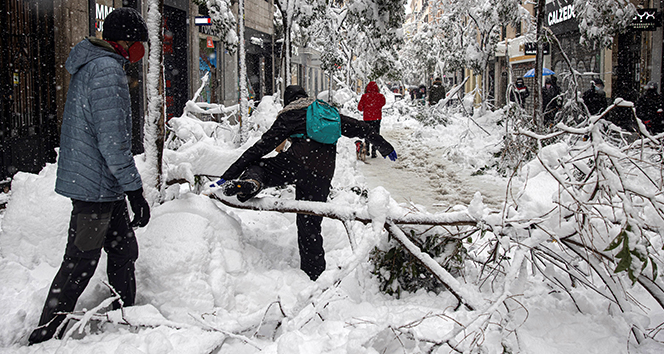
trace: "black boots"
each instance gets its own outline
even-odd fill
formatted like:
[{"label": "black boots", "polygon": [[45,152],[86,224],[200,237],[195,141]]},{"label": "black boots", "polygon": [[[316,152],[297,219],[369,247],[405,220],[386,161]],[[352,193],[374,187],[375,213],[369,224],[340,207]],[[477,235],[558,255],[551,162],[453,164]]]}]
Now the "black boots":
[{"label": "black boots", "polygon": [[261,190],[261,185],[258,181],[251,179],[245,180],[234,180],[230,181],[224,185],[223,191],[224,195],[229,196],[237,195],[237,197],[240,202],[244,202],[253,197]]},{"label": "black boots", "polygon": [[48,340],[52,338],[61,339],[67,326],[65,324],[59,332],[57,330],[58,328],[66,318],[67,315],[61,314],[55,316],[51,321],[35,329],[31,334],[28,341],[29,345],[40,343]]}]

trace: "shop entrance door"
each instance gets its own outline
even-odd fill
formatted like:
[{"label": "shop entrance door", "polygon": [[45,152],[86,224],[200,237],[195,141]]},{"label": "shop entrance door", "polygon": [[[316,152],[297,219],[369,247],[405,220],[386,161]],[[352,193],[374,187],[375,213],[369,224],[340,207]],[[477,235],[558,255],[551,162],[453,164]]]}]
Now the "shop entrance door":
[{"label": "shop entrance door", "polygon": [[55,73],[53,7],[53,0],[2,0],[0,4],[0,66],[0,151],[0,181],[10,177],[18,171],[39,172],[46,162],[55,162],[55,149],[58,144],[57,121],[55,98]]}]

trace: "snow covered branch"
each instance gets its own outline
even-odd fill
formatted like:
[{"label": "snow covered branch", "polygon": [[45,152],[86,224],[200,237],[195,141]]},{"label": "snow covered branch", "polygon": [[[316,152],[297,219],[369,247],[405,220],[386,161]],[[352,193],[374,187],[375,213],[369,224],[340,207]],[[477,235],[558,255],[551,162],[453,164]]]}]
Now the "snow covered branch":
[{"label": "snow covered branch", "polygon": [[401,244],[429,270],[457,299],[461,303],[465,304],[471,311],[476,309],[482,307],[483,302],[465,289],[461,287],[459,281],[452,276],[437,262],[424,252],[411,241],[406,236],[393,222],[387,222],[388,231],[395,236],[399,243]]},{"label": "snow covered branch", "polygon": [[[223,197],[218,194],[212,193],[209,198],[217,200],[228,206],[241,209],[264,211],[273,211],[285,213],[295,213],[308,214],[326,217],[342,221],[349,220],[359,221],[366,224],[372,223],[372,219],[369,214],[366,208],[358,209],[347,206],[328,203],[304,201],[289,200],[265,197],[266,198],[255,198],[243,203],[239,202],[236,198]],[[399,209],[390,209],[386,218],[396,224],[420,224],[454,226],[473,226],[478,224],[479,220],[474,217],[467,212],[457,212],[430,214],[428,213],[413,213],[407,210],[398,208]]]}]

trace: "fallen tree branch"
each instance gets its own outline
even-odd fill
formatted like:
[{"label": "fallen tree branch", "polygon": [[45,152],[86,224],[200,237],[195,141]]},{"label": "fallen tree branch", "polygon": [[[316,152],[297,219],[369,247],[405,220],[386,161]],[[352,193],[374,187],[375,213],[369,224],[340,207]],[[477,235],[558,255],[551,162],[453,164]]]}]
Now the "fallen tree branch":
[{"label": "fallen tree branch", "polygon": [[[486,309],[468,323],[469,325],[479,318],[493,311],[508,296],[507,292],[497,299],[496,303],[488,304],[462,287],[460,283],[439,264],[412,242],[396,224],[407,224],[453,226],[474,226],[481,222],[466,212],[459,212],[434,214],[405,212],[390,209],[385,216],[385,223],[389,232],[450,291],[453,296],[469,310]],[[360,264],[366,259],[381,237],[376,232],[376,237],[371,237],[360,240],[354,240],[358,243],[353,250],[353,255],[337,268],[324,272],[319,279],[301,294],[307,294],[284,323],[286,329],[299,329],[313,318],[320,308],[326,305],[332,297],[336,286]],[[365,208],[354,208],[343,205],[319,202],[288,200],[273,198],[257,198],[241,203],[234,198],[229,198],[214,193],[208,196],[230,207],[248,210],[269,211],[315,215],[340,220],[348,228],[348,221],[358,221],[368,224],[374,222]],[[446,341],[450,340],[456,335],[450,333]]]},{"label": "fallen tree branch", "polygon": [[[456,212],[452,213],[431,214],[421,213],[407,213],[403,215],[388,215],[386,219],[387,228],[408,251],[446,287],[457,300],[471,310],[481,304],[475,304],[469,301],[470,295],[462,296],[463,290],[458,285],[458,281],[453,277],[427,254],[422,252],[395,224],[425,224],[455,226],[477,225],[477,220],[468,213],[464,212]],[[276,211],[284,213],[300,213],[321,216],[341,220],[346,226],[349,220],[359,221],[366,224],[373,222],[365,209],[355,209],[328,203],[318,202],[287,200],[275,198],[257,198],[241,203],[233,198],[226,198],[213,193],[209,197],[231,207],[251,210]]]},{"label": "fallen tree branch", "polygon": [[[77,330],[79,334],[83,333],[85,327],[95,315],[97,315],[99,311],[111,305],[115,301],[120,299],[120,295],[117,295],[106,299],[94,308],[90,310],[85,312],[77,318],[75,318],[79,321],[75,323],[66,333],[62,339],[64,345],[67,341]],[[72,319],[76,317],[72,314],[68,314],[66,319]],[[63,324],[67,323],[67,321],[63,321]]]},{"label": "fallen tree branch", "polygon": [[474,297],[467,293],[460,285],[458,281],[429,255],[416,246],[394,223],[388,221],[387,226],[388,231],[392,234],[399,243],[442,283],[459,302],[460,304],[464,304],[471,311],[482,306],[478,301],[474,301]]},{"label": "fallen tree branch", "polygon": [[[386,217],[387,227],[390,233],[443,284],[458,301],[471,310],[483,305],[460,287],[458,281],[427,254],[422,252],[395,224],[424,224],[454,226],[460,226],[477,225],[478,221],[466,212],[460,212],[433,214],[406,212],[400,215],[392,211]],[[209,198],[217,200],[227,206],[248,210],[273,211],[284,213],[297,213],[321,216],[339,220],[343,222],[349,232],[349,221],[359,221],[367,224],[373,222],[366,209],[362,209],[320,202],[288,200],[273,198],[257,198],[241,203],[234,198],[228,198],[212,193]],[[337,284],[365,259],[376,244],[379,237],[372,240],[362,240],[363,246],[352,245],[353,238],[349,237],[355,255],[337,270],[332,277],[326,276],[322,277],[328,285],[311,289],[310,294],[307,298],[306,304],[313,304],[313,308],[306,305],[297,310],[297,314],[290,321],[292,326],[298,328],[309,320],[322,301],[313,301],[314,297],[320,300],[330,295],[325,295],[333,285]]]},{"label": "fallen tree branch", "polygon": [[[488,321],[494,312],[498,311],[498,307],[507,299],[513,296],[510,291],[513,282],[518,278],[521,266],[525,259],[523,250],[517,248],[514,254],[513,261],[506,275],[505,281],[503,285],[502,293],[492,301],[483,303],[482,307],[475,311],[459,325],[455,326],[455,328],[443,335],[439,342],[441,344],[449,343],[461,333],[463,332],[467,334],[466,337],[478,330],[487,321]],[[486,319],[480,322],[481,317]]]},{"label": "fallen tree branch", "polygon": [[199,318],[191,314],[189,315],[204,327],[204,329],[221,333],[230,338],[237,339],[247,344],[252,346],[260,351],[263,349],[259,344],[252,340],[242,335],[236,334],[232,332],[216,327],[206,321],[202,318]]},{"label": "fallen tree branch", "polygon": [[[227,206],[246,210],[273,211],[284,213],[296,213],[320,216],[342,221],[353,220],[367,224],[373,222],[366,209],[354,208],[347,205],[340,205],[322,202],[291,200],[267,197],[261,198],[254,198],[242,203],[233,197],[226,197],[213,193],[209,197],[222,203]],[[467,212],[455,212],[431,214],[427,213],[414,213],[408,210],[400,209],[398,213],[392,209],[386,218],[396,224],[406,224],[419,225],[423,224],[453,226],[476,226],[479,221]]]},{"label": "fallen tree branch", "polygon": [[104,313],[92,312],[101,306],[97,306],[95,309],[87,311],[67,313],[67,319],[70,319],[78,321],[82,321],[89,322],[94,321],[102,323],[109,323],[138,328],[155,328],[163,326],[175,329],[186,329],[196,327],[187,324],[175,322],[168,320],[160,320],[159,322],[147,321],[141,321],[140,317],[139,319],[134,318],[130,321],[120,316],[115,316],[115,311]]}]

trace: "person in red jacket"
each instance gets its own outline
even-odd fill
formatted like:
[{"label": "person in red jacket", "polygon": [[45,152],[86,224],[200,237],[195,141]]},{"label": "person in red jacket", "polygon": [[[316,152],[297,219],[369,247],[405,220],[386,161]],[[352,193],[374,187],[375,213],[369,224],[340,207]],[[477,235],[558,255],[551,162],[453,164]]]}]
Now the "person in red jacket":
[{"label": "person in red jacket", "polygon": [[[372,127],[377,135],[380,133],[380,126],[382,118],[382,108],[386,103],[384,95],[379,92],[378,85],[373,80],[367,84],[364,95],[362,95],[358,105],[358,110],[363,112],[363,120]],[[371,158],[376,158],[376,146],[370,146],[369,142],[365,142],[368,152],[371,147]]]}]

